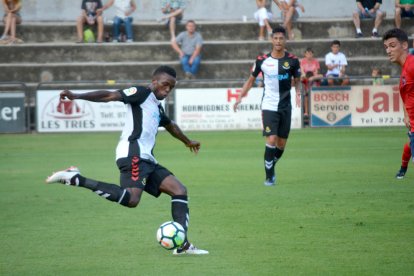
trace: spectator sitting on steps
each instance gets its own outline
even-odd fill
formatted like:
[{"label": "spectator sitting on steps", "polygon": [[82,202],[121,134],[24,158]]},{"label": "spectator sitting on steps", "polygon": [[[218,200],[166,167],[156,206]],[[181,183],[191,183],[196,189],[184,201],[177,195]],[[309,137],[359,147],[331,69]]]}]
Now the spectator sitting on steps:
[{"label": "spectator sitting on steps", "polygon": [[294,40],[295,38],[292,25],[292,22],[295,21],[300,17],[301,13],[305,12],[304,6],[297,0],[274,0],[275,4],[278,6],[281,11],[281,16],[283,21],[283,25],[286,30],[287,31],[289,40]]},{"label": "spectator sitting on steps", "polygon": [[200,33],[196,31],[196,24],[193,20],[189,20],[186,24],[186,31],[181,32],[176,38],[172,40],[171,45],[174,50],[179,54],[180,61],[183,69],[185,73],[186,79],[190,79],[194,77],[197,73],[201,62],[201,51],[203,43],[203,39]]},{"label": "spectator sitting on steps", "polygon": [[120,35],[120,29],[122,24],[126,25],[125,26],[125,30],[127,39],[126,42],[128,43],[133,42],[133,30],[132,25],[133,19],[132,14],[136,9],[136,5],[134,0],[109,0],[107,4],[104,5],[102,9],[103,11],[107,9],[113,5],[116,9],[115,16],[113,20],[113,32],[112,34],[113,38],[113,42],[121,42]]},{"label": "spectator sitting on steps", "polygon": [[319,61],[314,57],[314,53],[312,48],[307,48],[304,53],[304,58],[300,59],[301,77],[301,81],[303,85],[304,91],[303,95],[304,117],[309,115],[308,109],[309,105],[309,95],[311,88],[315,82],[319,82],[319,81],[323,76],[319,73],[320,67]]},{"label": "spectator sitting on steps", "polygon": [[374,19],[375,17],[374,27],[372,30],[372,38],[379,38],[378,29],[383,20],[386,16],[386,12],[379,9],[381,4],[382,4],[382,0],[356,0],[357,5],[357,9],[353,13],[353,19],[356,30],[356,38],[364,37],[360,27],[361,19],[370,19],[368,18]]},{"label": "spectator sitting on steps", "polygon": [[167,20],[167,27],[168,25],[170,32],[171,40],[172,42],[175,38],[175,34],[176,24],[180,23],[183,17],[184,10],[186,5],[184,0],[162,0],[162,13],[166,15],[161,18],[161,20]]},{"label": "spectator sitting on steps", "polygon": [[397,28],[401,28],[401,18],[404,17],[410,18],[414,18],[414,0],[395,0],[395,24]]},{"label": "spectator sitting on steps", "polygon": [[266,8],[266,0],[256,0],[257,8],[258,8],[254,15],[255,20],[258,21],[259,27],[259,35],[258,40],[263,41],[265,38],[265,27],[267,31],[267,35],[270,37],[272,32],[272,28],[270,25],[269,20],[271,19],[272,15]]},{"label": "spectator sitting on steps", "polygon": [[0,44],[8,44],[21,43],[24,42],[16,37],[16,25],[21,23],[21,17],[19,12],[21,8],[21,0],[2,0],[5,13],[3,20],[4,22],[4,29],[3,34],[0,39]]},{"label": "spectator sitting on steps", "polygon": [[82,4],[81,7],[82,11],[81,15],[77,18],[77,34],[78,38],[77,43],[82,43],[84,38],[84,24],[86,24],[90,27],[96,24],[98,29],[97,43],[103,43],[103,30],[104,28],[102,12],[102,4],[101,0],[82,0]]},{"label": "spectator sitting on steps", "polygon": [[349,79],[345,73],[347,65],[348,65],[346,57],[340,50],[340,41],[334,40],[331,44],[331,51],[325,57],[325,64],[328,70],[326,74],[327,80],[328,85],[332,86],[335,85],[340,85],[344,86],[349,84]]}]

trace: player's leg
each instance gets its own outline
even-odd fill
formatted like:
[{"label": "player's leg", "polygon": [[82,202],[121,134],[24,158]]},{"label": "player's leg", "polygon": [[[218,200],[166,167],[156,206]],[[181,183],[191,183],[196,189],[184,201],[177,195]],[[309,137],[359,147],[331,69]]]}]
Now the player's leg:
[{"label": "player's leg", "polygon": [[108,200],[119,203],[121,205],[130,207],[129,203],[131,195],[129,191],[114,184],[110,184],[86,178],[81,175],[79,170],[75,167],[71,167],[65,170],[59,171],[54,173],[46,179],[46,183],[60,183],[68,185],[83,187],[90,190],[94,192],[98,195]]},{"label": "player's leg", "polygon": [[[155,169],[148,179],[145,191],[154,196],[158,197],[162,192],[171,196],[171,209],[173,220],[181,224],[186,232],[188,232],[189,218],[189,213],[187,191],[186,187],[170,172],[165,168],[157,164]],[[196,248],[195,246],[188,241],[186,233],[186,240],[182,246],[174,251],[174,255],[189,254],[194,254],[198,255],[203,254],[208,254],[208,251]]]},{"label": "player's leg", "polygon": [[262,117],[263,135],[265,138],[264,162],[265,176],[265,180],[264,184],[267,186],[271,186],[275,184],[274,169],[274,158],[276,150],[276,127],[278,119],[277,117],[277,113],[273,111],[263,110],[262,113]]},{"label": "player's leg", "polygon": [[409,160],[410,162],[411,157],[412,153],[411,155],[410,141],[406,143],[405,142],[403,149],[401,166],[399,171],[397,172],[396,177],[398,179],[403,179],[407,171]]},{"label": "player's leg", "polygon": [[411,158],[414,163],[414,131],[412,131],[409,133],[410,141],[411,157]]},{"label": "player's leg", "polygon": [[[167,194],[171,196],[171,212],[173,220],[178,223],[182,225],[185,231],[187,232],[189,224],[189,213],[188,202],[187,189],[174,175],[170,174],[164,178],[161,182],[159,189],[161,192]],[[160,175],[167,174],[167,170],[159,171],[157,173],[157,178],[160,178]]]},{"label": "player's leg", "polygon": [[[284,152],[289,134],[290,133],[291,119],[291,109],[285,109],[287,110],[282,110],[278,112],[279,116],[279,119],[277,125],[277,133],[276,140],[274,141],[276,148],[274,158],[274,167],[281,158]],[[275,182],[276,180],[276,171],[275,173]]]},{"label": "player's leg", "polygon": [[266,179],[264,185],[269,186],[274,185],[275,181],[275,174],[274,169],[275,163],[275,159],[274,157],[276,153],[276,147],[275,142],[276,138],[275,134],[270,136],[266,136],[266,142],[264,154],[264,161],[265,173]]}]

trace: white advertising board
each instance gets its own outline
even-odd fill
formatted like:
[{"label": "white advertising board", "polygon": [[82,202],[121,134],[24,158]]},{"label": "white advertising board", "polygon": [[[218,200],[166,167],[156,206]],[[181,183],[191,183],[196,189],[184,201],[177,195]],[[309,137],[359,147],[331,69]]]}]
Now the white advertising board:
[{"label": "white advertising board", "polygon": [[[260,106],[263,93],[263,88],[255,88],[251,89],[240,105],[237,112],[233,112],[233,106],[241,89],[227,88],[213,88],[211,89],[177,89],[175,92],[175,119],[178,125],[184,130],[225,130],[248,129],[262,129],[261,112]],[[295,99],[295,91],[292,87],[291,95],[292,101],[292,128],[301,128],[302,124],[301,108],[296,106]]]},{"label": "white advertising board", "polygon": [[[123,127],[126,114],[125,104],[121,102],[98,103],[81,100],[67,101],[69,100],[60,100],[59,94],[62,90],[37,90],[36,105],[37,109],[36,113],[37,129],[38,132],[82,132],[105,131],[121,131]],[[71,90],[75,93],[83,93],[91,90]]]},{"label": "white advertising board", "polygon": [[403,103],[400,95],[398,85],[387,85],[385,86],[353,86],[351,94],[351,102],[354,107],[352,111],[352,126],[404,126],[404,116]]},{"label": "white advertising board", "polygon": [[404,118],[403,105],[399,92],[398,86],[392,85],[383,85],[381,86],[363,86],[341,87],[319,87],[312,89],[311,96],[311,126],[316,127],[351,126],[355,127],[390,126],[400,126],[404,125],[403,118]]}]

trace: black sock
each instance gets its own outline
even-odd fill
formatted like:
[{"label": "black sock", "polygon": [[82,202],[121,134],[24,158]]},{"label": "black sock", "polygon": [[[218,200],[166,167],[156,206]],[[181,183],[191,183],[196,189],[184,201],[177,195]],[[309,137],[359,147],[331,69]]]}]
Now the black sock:
[{"label": "black sock", "polygon": [[174,221],[180,223],[183,227],[185,231],[186,232],[187,232],[189,221],[188,197],[185,195],[177,195],[171,197],[171,206],[172,216]]},{"label": "black sock", "polygon": [[274,157],[274,162],[276,163],[281,157],[283,155],[284,149],[280,149],[276,147]]},{"label": "black sock", "polygon": [[275,157],[276,149],[274,146],[271,146],[266,144],[264,156],[264,163],[265,167],[266,179],[270,179],[273,178],[274,174]]},{"label": "black sock", "polygon": [[75,175],[71,180],[71,184],[86,188],[93,191],[100,196],[105,198],[111,201],[116,202],[124,206],[128,206],[130,195],[128,191],[115,184],[110,184],[86,178],[80,175]]}]

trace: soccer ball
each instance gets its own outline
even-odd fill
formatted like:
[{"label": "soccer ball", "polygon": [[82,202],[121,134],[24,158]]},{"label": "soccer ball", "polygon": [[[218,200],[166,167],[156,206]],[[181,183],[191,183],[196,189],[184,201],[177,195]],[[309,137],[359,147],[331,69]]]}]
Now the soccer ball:
[{"label": "soccer ball", "polygon": [[156,236],[158,243],[163,247],[168,250],[172,250],[179,247],[180,246],[184,243],[186,236],[185,231],[181,224],[178,223],[173,221],[169,221],[164,223],[158,228]]}]

